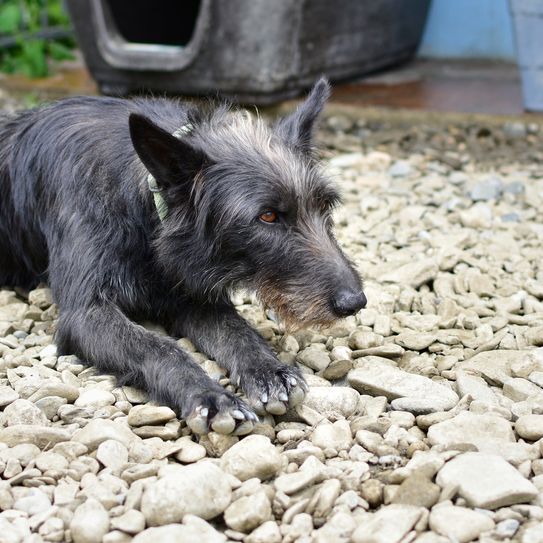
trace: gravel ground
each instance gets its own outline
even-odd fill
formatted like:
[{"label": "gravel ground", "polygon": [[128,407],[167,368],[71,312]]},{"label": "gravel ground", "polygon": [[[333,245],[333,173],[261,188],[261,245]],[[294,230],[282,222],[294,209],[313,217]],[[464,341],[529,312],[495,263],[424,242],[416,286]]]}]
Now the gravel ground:
[{"label": "gravel ground", "polygon": [[[245,294],[236,296],[237,309],[274,345],[283,361],[301,366],[311,388],[304,404],[283,417],[261,419],[252,435],[241,438],[212,433],[199,439],[168,408],[148,402],[144,394],[129,387],[118,388],[112,376],[100,375],[73,356],[57,356],[52,339],[57,311],[45,287],[26,293],[0,289],[0,542],[151,543],[173,542],[318,543],[461,543],[470,541],[539,543],[543,541],[543,348],[543,272],[541,262],[543,188],[538,126],[512,122],[489,130],[473,124],[388,130],[339,115],[329,118],[323,132],[328,168],[343,188],[345,204],[337,213],[337,236],[364,275],[369,307],[329,329],[288,335]],[[226,386],[231,386],[222,369],[199,353],[193,354],[206,370]],[[489,139],[484,153],[477,138]],[[193,352],[190,341],[179,342]]]}]

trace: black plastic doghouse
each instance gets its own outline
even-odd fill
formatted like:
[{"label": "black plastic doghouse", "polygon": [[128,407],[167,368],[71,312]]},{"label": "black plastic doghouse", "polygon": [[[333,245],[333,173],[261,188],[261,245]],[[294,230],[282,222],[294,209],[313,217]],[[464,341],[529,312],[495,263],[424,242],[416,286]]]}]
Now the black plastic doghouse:
[{"label": "black plastic doghouse", "polygon": [[220,94],[236,101],[266,104],[295,95],[312,84],[318,76],[325,74],[333,80],[348,79],[406,60],[414,54],[422,34],[430,0],[68,0],[67,5],[88,67],[103,93],[119,95],[146,90],[191,94]]}]

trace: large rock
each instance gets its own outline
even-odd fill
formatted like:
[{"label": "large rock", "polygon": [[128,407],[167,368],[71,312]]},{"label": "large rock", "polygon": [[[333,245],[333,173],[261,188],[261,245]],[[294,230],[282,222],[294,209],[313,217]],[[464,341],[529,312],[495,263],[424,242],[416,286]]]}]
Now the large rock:
[{"label": "large rock", "polygon": [[312,433],[311,440],[314,445],[324,450],[330,448],[338,451],[345,450],[349,450],[353,443],[352,434],[349,422],[345,420],[340,420],[330,424],[321,424],[316,427]]},{"label": "large rock", "polygon": [[0,443],[3,443],[10,447],[20,444],[33,444],[42,449],[47,446],[51,446],[64,441],[69,441],[72,433],[61,428],[46,426],[18,424],[0,430]]},{"label": "large rock", "polygon": [[459,543],[467,543],[478,538],[481,533],[494,529],[494,521],[486,514],[468,509],[464,507],[458,507],[450,505],[441,505],[433,508],[431,512],[429,520],[430,528],[437,533],[447,537],[452,541],[456,541]]},{"label": "large rock", "polygon": [[37,488],[31,488],[26,495],[16,500],[13,505],[13,509],[24,511],[30,516],[43,512],[51,508],[51,500],[47,494]]},{"label": "large rock", "polygon": [[320,371],[325,370],[330,363],[330,357],[327,351],[316,348],[317,347],[310,346],[299,353],[297,356],[298,361],[308,367],[316,371]]},{"label": "large rock", "polygon": [[15,322],[22,320],[28,308],[28,305],[20,302],[14,302],[0,307],[0,321]]},{"label": "large rock", "polygon": [[490,454],[470,452],[458,456],[445,464],[438,474],[436,481],[441,486],[458,485],[460,494],[470,506],[488,509],[494,509],[515,504],[528,502],[537,496],[538,490],[532,483],[525,478],[510,464],[500,456]]},{"label": "large rock", "polygon": [[139,427],[147,425],[161,425],[175,418],[175,412],[167,406],[141,405],[137,405],[131,409],[128,415],[128,423],[132,426]]},{"label": "large rock", "polygon": [[384,364],[377,364],[363,361],[359,366],[348,374],[348,380],[351,386],[362,393],[378,396],[385,396],[393,402],[391,406],[395,409],[407,410],[418,414],[448,410],[455,406],[459,399],[457,394],[447,387],[439,384],[426,377],[406,372],[398,368]]},{"label": "large rock", "polygon": [[9,386],[2,385],[0,388],[0,407],[4,407],[10,404],[19,398],[19,394],[15,390]]},{"label": "large rock", "polygon": [[270,501],[264,490],[250,496],[244,496],[233,502],[224,512],[224,519],[227,526],[232,529],[237,531],[246,533],[251,531],[272,517],[272,511]]},{"label": "large rock", "polygon": [[481,376],[491,385],[503,386],[504,382],[508,380],[511,376],[511,366],[515,364],[536,356],[533,351],[525,350],[494,350],[479,353],[466,361],[457,364],[457,369],[466,370],[477,374]]},{"label": "large rock", "polygon": [[90,498],[85,502],[76,508],[70,524],[70,528],[72,539],[74,543],[101,543],[103,536],[109,531],[109,517],[105,509],[100,502],[94,499]]},{"label": "large rock", "polygon": [[51,379],[40,386],[28,399],[33,402],[36,402],[41,399],[50,396],[55,396],[63,398],[67,400],[67,402],[74,402],[79,396],[79,389],[74,386]]},{"label": "large rock", "polygon": [[242,481],[255,477],[265,480],[277,474],[281,467],[281,456],[279,452],[271,442],[269,438],[261,435],[250,435],[236,443],[223,454],[221,460],[221,468],[225,471],[233,475]]},{"label": "large rock", "polygon": [[440,487],[431,481],[429,477],[421,472],[415,472],[405,479],[399,487],[392,498],[391,503],[396,504],[402,504],[419,506],[429,509],[438,501],[441,491]]},{"label": "large rock", "polygon": [[408,285],[415,289],[435,278],[438,272],[438,265],[434,259],[422,259],[414,262],[410,262],[399,267],[380,276],[379,280],[384,283],[389,282],[398,284],[402,286]]},{"label": "large rock", "polygon": [[510,422],[500,416],[492,414],[477,414],[467,411],[463,411],[453,418],[440,422],[431,426],[428,431],[428,439],[432,445],[442,445],[448,447],[453,445],[469,443],[482,448],[489,446],[495,447],[500,445],[501,442],[515,442],[515,437]]},{"label": "large rock", "polygon": [[281,543],[282,539],[281,531],[279,527],[275,521],[266,521],[260,526],[251,532],[251,534],[244,538],[244,543]]},{"label": "large rock", "polygon": [[93,419],[83,428],[77,431],[73,436],[73,440],[84,444],[91,451],[95,450],[102,442],[112,439],[118,441],[127,447],[135,440],[140,440],[127,426],[108,419]]},{"label": "large rock", "polygon": [[537,414],[527,414],[519,417],[515,425],[515,430],[521,438],[533,441],[537,441],[543,437],[543,415]]},{"label": "large rock", "polygon": [[93,409],[97,409],[114,404],[116,400],[115,396],[111,392],[95,387],[93,387],[82,392],[73,404],[79,407],[88,407]]},{"label": "large rock", "polygon": [[213,543],[225,543],[227,539],[225,535],[217,531],[209,524],[205,521],[192,515],[186,515],[183,520],[183,524],[171,524],[159,527],[149,528],[135,536],[132,543]]},{"label": "large rock", "polygon": [[365,519],[355,531],[352,536],[353,543],[397,543],[402,540],[407,533],[410,532],[425,512],[423,508],[407,505],[390,505],[382,508],[374,514],[367,520]]},{"label": "large rock", "polygon": [[360,397],[359,393],[351,388],[347,387],[311,387],[308,392],[304,400],[304,404],[328,418],[346,418],[354,414],[357,408]]},{"label": "large rock", "polygon": [[468,394],[471,395],[474,400],[479,400],[494,405],[498,403],[496,395],[493,392],[483,378],[475,375],[471,375],[463,371],[457,371],[457,377],[456,381],[457,389],[461,397],[463,397]]},{"label": "large rock", "polygon": [[148,485],[142,496],[141,511],[144,515],[149,526],[158,526],[182,521],[184,515],[192,514],[205,519],[210,519],[222,513],[229,506],[231,499],[231,487],[227,474],[210,461],[204,461],[199,463],[186,466],[169,465],[167,470],[161,470],[158,480]]},{"label": "large rock", "polygon": [[49,425],[49,421],[43,411],[33,403],[24,399],[17,399],[5,408],[3,413],[6,426],[11,426],[19,424],[26,425],[36,425],[47,426]]}]

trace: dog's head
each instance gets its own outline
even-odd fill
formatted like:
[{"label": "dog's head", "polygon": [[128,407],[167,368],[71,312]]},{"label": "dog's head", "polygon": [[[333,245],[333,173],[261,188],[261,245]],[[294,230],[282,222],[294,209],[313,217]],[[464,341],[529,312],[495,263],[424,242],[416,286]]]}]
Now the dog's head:
[{"label": "dog's head", "polygon": [[168,206],[168,215],[164,221],[157,240],[157,253],[167,272],[194,294],[220,297],[235,285],[253,288],[264,302],[276,311],[286,324],[293,328],[314,324],[328,324],[341,317],[353,314],[366,305],[359,276],[337,243],[333,233],[332,209],[341,201],[336,188],[322,173],[313,154],[313,136],[316,123],[330,93],[329,83],[322,78],[314,87],[305,102],[291,115],[270,127],[257,117],[220,108],[207,117],[192,119],[194,127],[189,136],[178,139],[137,113],[130,116],[130,131],[134,146],[142,162],[157,180]]}]

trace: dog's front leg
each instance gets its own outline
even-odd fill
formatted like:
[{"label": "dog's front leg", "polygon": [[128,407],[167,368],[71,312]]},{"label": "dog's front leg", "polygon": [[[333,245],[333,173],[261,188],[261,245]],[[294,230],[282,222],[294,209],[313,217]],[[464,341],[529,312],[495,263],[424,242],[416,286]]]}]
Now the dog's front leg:
[{"label": "dog's front leg", "polygon": [[217,384],[173,340],[159,336],[134,323],[115,304],[98,301],[76,311],[62,310],[57,332],[57,341],[62,351],[76,354],[102,371],[113,373],[123,382],[130,383],[147,391],[153,399],[170,406],[187,419],[189,425],[196,433],[205,433],[211,429],[220,433],[233,433],[240,434],[249,432],[257,417],[240,399]]},{"label": "dog's front leg", "polygon": [[190,303],[183,306],[182,313],[177,315],[170,329],[170,333],[175,336],[184,336],[190,338],[199,349],[229,371],[231,380],[242,387],[256,413],[284,414],[289,406],[296,405],[302,401],[307,387],[300,371],[296,368],[280,362],[266,342],[237,312],[230,303],[212,304],[204,304]]}]

